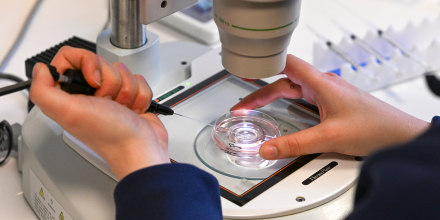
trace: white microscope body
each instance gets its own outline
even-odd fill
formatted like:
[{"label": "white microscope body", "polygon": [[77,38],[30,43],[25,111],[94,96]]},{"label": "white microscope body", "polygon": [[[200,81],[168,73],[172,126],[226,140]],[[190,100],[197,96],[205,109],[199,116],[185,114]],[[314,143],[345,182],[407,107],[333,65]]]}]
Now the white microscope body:
[{"label": "white microscope body", "polygon": [[[219,30],[222,47],[222,63],[226,70],[239,77],[256,79],[265,78],[276,75],[284,69],[286,58],[287,48],[290,42],[291,35],[298,23],[299,19],[301,0],[213,0],[214,18]],[[97,39],[97,53],[112,62],[123,62],[135,73],[143,74],[155,93],[161,93],[178,83],[186,79],[190,74],[180,71],[179,65],[169,61],[181,56],[175,51],[186,51],[180,59],[187,61],[199,56],[209,49],[197,44],[190,44],[178,42],[170,44],[160,44],[158,35],[146,31],[145,25],[178,11],[196,2],[196,0],[168,0],[164,1],[158,0],[154,1],[136,0],[111,0],[111,29],[105,30]]]}]

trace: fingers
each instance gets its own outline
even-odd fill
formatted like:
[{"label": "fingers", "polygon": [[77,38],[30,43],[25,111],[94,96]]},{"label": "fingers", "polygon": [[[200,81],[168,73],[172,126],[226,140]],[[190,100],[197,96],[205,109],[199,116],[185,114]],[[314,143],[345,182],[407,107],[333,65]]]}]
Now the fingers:
[{"label": "fingers", "polygon": [[313,85],[317,78],[321,73],[321,72],[308,63],[302,60],[301,59],[289,54],[287,57],[286,66],[283,72],[283,73],[287,75],[290,80],[296,84],[301,85],[307,84],[309,85]]},{"label": "fingers", "polygon": [[151,101],[152,97],[152,91],[151,89],[145,80],[141,75],[133,75],[127,67],[123,64],[118,62],[113,64],[111,64],[103,58],[100,57],[101,66],[102,70],[102,85],[96,92],[94,96],[107,97],[133,110],[138,113],[142,113],[146,111]]},{"label": "fingers", "polygon": [[[282,98],[297,99],[303,98],[312,103],[316,103],[315,92],[325,90],[325,80],[322,80],[322,73],[306,62],[292,55],[288,55],[287,60],[286,67],[283,72],[289,78],[281,79],[254,92],[245,98],[230,110],[245,109],[254,109],[265,105]],[[284,158],[307,154],[316,153],[323,151],[328,151],[332,146],[329,147],[325,140],[326,137],[323,132],[326,126],[318,125],[317,126],[297,132],[293,134],[276,138],[268,141],[260,148],[260,153],[263,158],[268,159],[275,159]]]},{"label": "fingers", "polygon": [[68,69],[80,69],[89,85],[97,89],[95,96],[104,97],[110,97],[115,99],[121,88],[122,82],[121,77],[118,72],[108,61],[87,50],[65,46],[64,45],[58,52],[50,64],[56,67],[58,72],[63,73]]},{"label": "fingers", "polygon": [[30,97],[32,101],[42,109],[44,109],[46,114],[51,117],[58,118],[58,114],[66,112],[66,107],[65,103],[69,101],[69,95],[61,90],[55,87],[55,83],[52,76],[49,71],[48,67],[42,63],[38,63],[34,66],[33,73],[33,78],[31,87],[30,92]]},{"label": "fingers", "polygon": [[272,102],[282,98],[298,99],[302,97],[301,87],[293,83],[289,79],[285,78],[284,79],[280,79],[275,82],[264,87],[250,94],[237,104],[231,108],[231,110],[246,109],[255,109],[266,105]]},{"label": "fingers", "polygon": [[168,148],[168,135],[167,131],[165,127],[158,117],[155,114],[151,113],[147,113],[143,114],[140,114],[140,116],[146,120],[150,124],[153,129],[155,133],[158,137],[158,141],[161,146],[166,149]]},{"label": "fingers", "polygon": [[145,113],[148,108],[151,102],[152,98],[152,91],[145,79],[145,78],[140,75],[134,75],[138,84],[138,90],[137,95],[131,109],[138,113]]},{"label": "fingers", "polygon": [[102,97],[106,97],[113,100],[116,99],[116,98],[120,91],[122,86],[122,79],[120,74],[118,70],[109,62],[103,58],[102,57],[98,57],[98,59],[101,64],[101,71],[102,85],[96,90],[95,95],[95,96]]},{"label": "fingers", "polygon": [[58,72],[63,73],[68,69],[80,69],[89,85],[97,89],[95,96],[104,97],[110,97],[114,100],[117,96],[122,85],[122,80],[120,74],[113,65],[104,59],[89,51],[84,49],[70,47],[68,46],[63,46],[58,52],[52,61],[51,64],[56,67]]},{"label": "fingers", "polygon": [[134,76],[124,64],[118,62],[113,64],[89,51],[81,49],[66,46],[61,48],[52,61],[52,65],[56,66],[58,71],[61,73],[68,69],[80,69],[89,85],[97,89],[94,96],[109,98],[139,113],[145,112],[151,101],[152,93],[150,88],[145,80],[142,76]]},{"label": "fingers", "polygon": [[298,99],[305,98],[310,102],[315,102],[313,97],[314,93],[310,91],[304,92],[302,87],[304,85],[308,87],[315,88],[321,87],[319,77],[322,73],[306,62],[292,55],[288,55],[287,58],[286,68],[284,69],[283,73],[287,75],[288,79],[281,79],[269,85],[264,87],[249,95],[236,105],[231,108],[231,110],[244,109],[253,109],[264,106],[272,102],[282,98]]},{"label": "fingers", "polygon": [[92,87],[97,88],[101,85],[101,78],[100,63],[96,55],[88,50],[70,47],[71,46],[63,46],[58,52],[53,59],[51,65],[55,66],[58,72],[62,74],[68,69],[81,69],[86,80]]},{"label": "fingers", "polygon": [[260,155],[265,159],[271,160],[291,157],[303,155],[316,153],[320,153],[328,151],[329,147],[322,144],[326,143],[324,135],[321,135],[323,131],[320,125],[307,129],[288,135],[275,138],[265,142],[260,149]]},{"label": "fingers", "polygon": [[119,73],[120,74],[122,83],[121,82],[121,87],[115,99],[115,101],[121,104],[130,108],[131,108],[134,102],[139,89],[137,80],[135,78],[124,64],[117,62],[119,63],[114,63],[113,65]]}]

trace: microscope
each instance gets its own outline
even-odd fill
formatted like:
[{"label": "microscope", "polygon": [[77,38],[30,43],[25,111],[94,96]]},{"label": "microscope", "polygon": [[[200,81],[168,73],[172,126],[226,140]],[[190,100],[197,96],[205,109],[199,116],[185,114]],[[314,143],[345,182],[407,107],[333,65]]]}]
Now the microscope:
[{"label": "microscope", "polygon": [[[172,162],[192,164],[214,175],[219,181],[221,188],[223,214],[225,218],[261,218],[274,217],[301,212],[328,202],[348,190],[356,181],[358,162],[354,157],[335,154],[315,154],[280,160],[273,165],[263,169],[246,168],[235,166],[212,144],[210,124],[246,95],[267,84],[261,80],[250,82],[241,79],[261,79],[279,74],[285,67],[287,49],[291,36],[299,21],[301,0],[214,0],[214,18],[220,32],[221,48],[213,49],[195,43],[183,42],[159,43],[159,36],[146,30],[146,25],[193,4],[197,0],[111,0],[111,28],[101,32],[96,43],[96,52],[112,62],[124,62],[133,72],[144,76],[154,92],[155,101],[171,107],[178,112],[198,119],[194,122],[182,117],[166,116],[160,118],[169,132],[169,155]],[[19,169],[22,173],[22,183],[25,198],[40,219],[113,219],[115,212],[113,193],[117,181],[102,158],[34,107],[23,124],[22,136],[19,140]],[[260,109],[275,118],[283,135],[302,130],[320,123],[318,112],[293,100],[280,100]]]},{"label": "microscope", "polygon": [[[214,0],[213,5],[215,21],[219,29],[222,46],[221,54],[223,66],[231,73],[240,77],[254,79],[266,78],[280,73],[284,68],[286,59],[287,47],[289,45],[291,36],[299,21],[300,8],[301,0],[254,1],[244,0]],[[185,74],[170,70],[174,75],[168,76],[169,71],[162,71],[169,68],[172,63],[165,60],[176,59],[176,51],[184,51],[188,53],[195,51],[205,52],[202,46],[195,44],[190,45],[179,43],[171,45],[159,43],[159,38],[156,34],[147,31],[144,26],[195,3],[195,0],[167,0],[163,1],[121,0],[111,0],[111,28],[101,33],[97,41],[97,53],[112,62],[123,62],[135,73],[142,73],[155,92],[162,92],[172,84],[186,79]],[[181,60],[193,58],[193,56],[186,54]],[[200,56],[202,54],[195,54],[194,58]]]}]

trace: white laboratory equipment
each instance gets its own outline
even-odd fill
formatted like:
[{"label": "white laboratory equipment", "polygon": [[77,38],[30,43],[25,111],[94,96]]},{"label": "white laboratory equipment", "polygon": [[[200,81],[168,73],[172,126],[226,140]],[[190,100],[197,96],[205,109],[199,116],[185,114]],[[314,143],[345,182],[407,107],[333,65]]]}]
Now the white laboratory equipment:
[{"label": "white laboratory equipment", "polygon": [[[213,50],[205,46],[192,43],[177,42],[169,44],[159,44],[158,36],[145,30],[144,25],[183,8],[195,2],[191,0],[147,1],[136,1],[112,0],[112,29],[104,31],[97,40],[97,53],[112,61],[124,61],[134,72],[143,74],[152,86],[157,101],[171,107],[181,114],[198,119],[194,121],[181,117],[160,117],[169,132],[169,155],[172,162],[192,164],[214,175],[219,181],[221,190],[223,215],[227,218],[265,218],[297,213],[319,206],[337,197],[353,186],[357,177],[359,158],[331,153],[309,155],[277,161],[272,165],[260,168],[252,168],[234,165],[218,148],[206,149],[215,146],[211,137],[212,123],[240,99],[264,85],[263,81],[249,82],[242,80],[231,73],[248,78],[260,78],[276,75],[284,68],[287,48],[291,34],[299,21],[300,0],[265,0],[261,1],[241,0],[214,0],[214,19],[219,27],[222,48]],[[21,170],[24,196],[39,218],[88,219],[114,219],[113,190],[117,183],[104,160],[42,113],[38,108],[34,107],[23,124],[23,131],[19,146],[19,168]],[[268,114],[277,121],[281,134],[289,134],[319,124],[319,116],[313,108],[298,100],[280,100],[259,110]],[[90,43],[75,39],[78,44],[93,47]]]},{"label": "white laboratory equipment", "polygon": [[219,44],[219,35],[217,27],[214,20],[213,13],[213,0],[201,0],[196,4],[190,7],[175,13],[169,16],[164,18],[159,21],[164,24],[190,36],[205,44],[210,45],[215,45]]}]

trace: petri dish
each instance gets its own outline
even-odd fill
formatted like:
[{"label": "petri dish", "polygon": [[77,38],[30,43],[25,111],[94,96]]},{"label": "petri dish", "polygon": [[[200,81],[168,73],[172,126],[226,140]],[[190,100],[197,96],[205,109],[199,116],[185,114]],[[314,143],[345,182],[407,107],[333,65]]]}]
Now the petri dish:
[{"label": "petri dish", "polygon": [[266,160],[260,157],[259,150],[262,144],[266,141],[280,136],[281,135],[277,121],[270,116],[262,112],[254,110],[236,110],[225,114],[218,118],[215,123],[212,132],[212,139],[222,152],[223,151],[230,162],[238,166],[249,168],[264,168],[272,165],[277,161],[271,160]]},{"label": "petri dish", "polygon": [[[272,161],[263,166],[266,161],[256,167],[248,167],[237,164],[233,162],[234,156],[227,153],[215,143],[213,136],[213,132],[215,121],[212,122],[202,127],[199,131],[194,141],[194,150],[199,160],[206,166],[212,170],[223,175],[239,179],[256,180],[262,180],[267,178],[290,163],[297,158],[291,158]],[[283,120],[273,115],[270,116],[276,120],[276,123],[271,123],[277,124],[282,135],[287,135],[301,130],[291,122]],[[271,114],[273,112],[264,112],[267,114]]]}]

